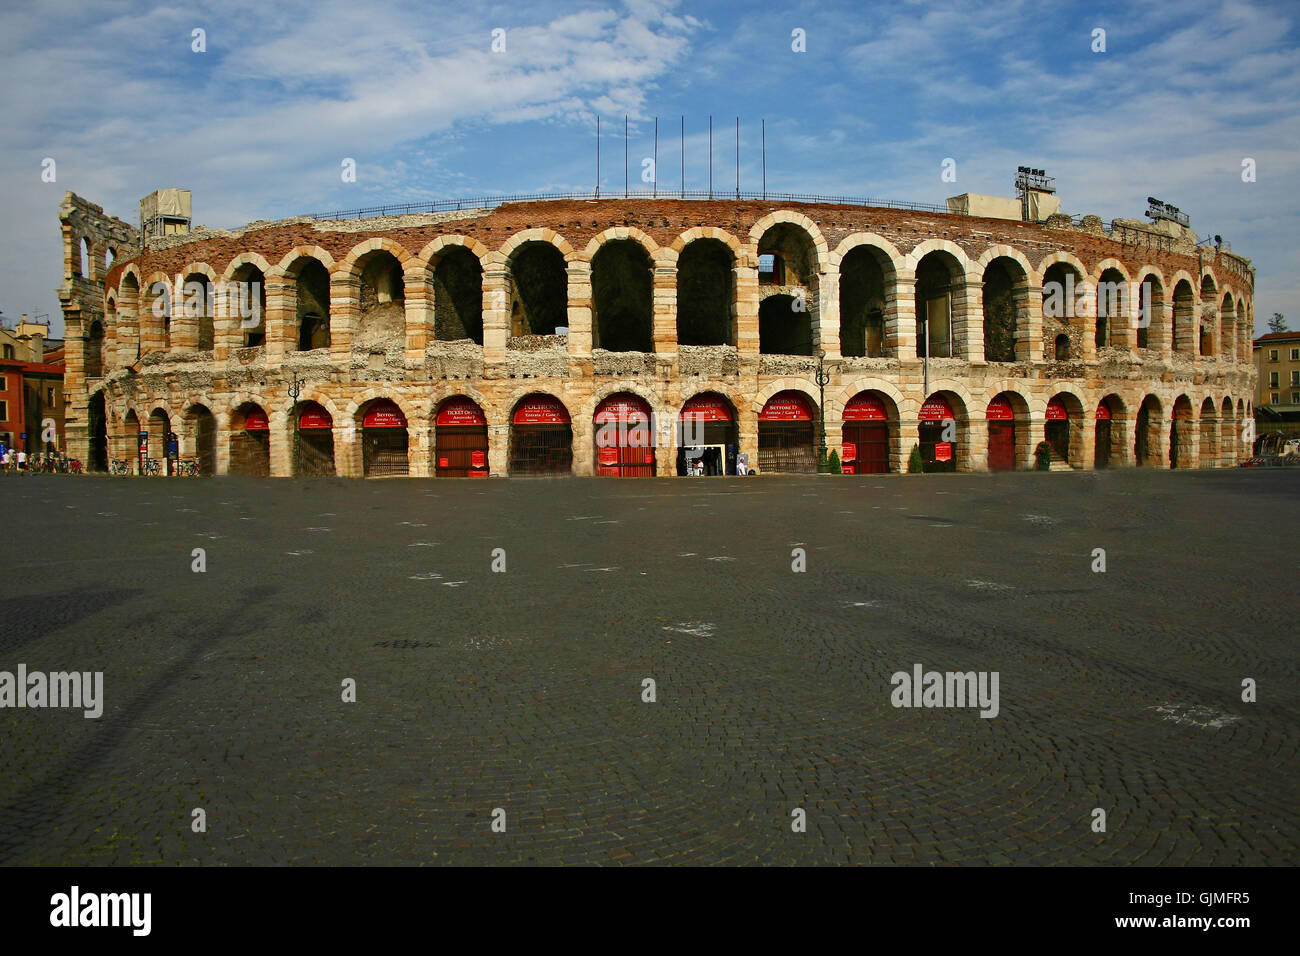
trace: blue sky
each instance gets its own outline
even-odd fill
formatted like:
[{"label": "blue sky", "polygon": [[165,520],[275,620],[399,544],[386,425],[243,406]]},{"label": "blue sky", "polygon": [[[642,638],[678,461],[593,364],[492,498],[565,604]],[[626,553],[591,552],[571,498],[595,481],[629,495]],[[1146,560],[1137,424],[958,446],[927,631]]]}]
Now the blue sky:
[{"label": "blue sky", "polygon": [[[759,187],[759,119],[766,117],[768,189],[937,202],[963,191],[1009,196],[1016,165],[1040,166],[1055,176],[1067,213],[1141,218],[1148,194],[1181,206],[1200,235],[1220,233],[1257,267],[1256,332],[1275,310],[1300,329],[1300,60],[1294,3],[1199,0],[1143,4],[1049,2],[732,3],[367,3],[318,0],[309,4],[44,3],[0,9],[0,308],[9,324],[21,313],[50,313],[60,334],[57,294],[62,268],[57,206],[68,189],[135,223],[139,199],[157,187],[191,188],[195,222],[218,228],[330,209],[461,196],[592,188],[595,113],[604,117],[603,189],[622,189],[622,121],[630,116],[630,176],[635,184],[660,116],[660,184],[679,185],[679,116],[686,115],[686,186],[707,186],[707,116],[715,120],[715,187],[734,186],[734,121],[741,116],[741,188]],[[341,182],[342,158],[357,160],[357,182]],[[940,181],[942,160],[957,160],[957,182]],[[40,181],[43,158],[57,162],[57,182]],[[1241,162],[1256,160],[1257,181],[1242,183]],[[492,53],[492,30],[505,29],[506,52]],[[206,30],[206,53],[191,51],[195,28]],[[806,34],[806,53],[791,50],[794,29]],[[1091,51],[1097,28],[1106,30],[1106,52]]]}]

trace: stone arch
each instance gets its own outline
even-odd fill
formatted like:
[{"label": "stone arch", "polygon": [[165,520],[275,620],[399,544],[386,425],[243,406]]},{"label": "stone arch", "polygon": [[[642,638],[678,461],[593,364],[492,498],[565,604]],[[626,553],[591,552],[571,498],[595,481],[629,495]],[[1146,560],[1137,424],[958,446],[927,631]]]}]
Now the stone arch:
[{"label": "stone arch", "polygon": [[895,276],[905,270],[906,257],[893,242],[873,232],[855,232],[843,239],[827,257],[827,273],[838,273],[844,257],[857,248],[865,246],[871,247],[882,253],[887,260]]},{"label": "stone arch", "polygon": [[[930,239],[918,244],[905,260],[908,272],[915,277],[910,284],[916,317],[916,357],[967,357],[964,332],[969,321],[969,305],[965,292],[970,280],[970,261],[961,248],[947,239]],[[936,313],[928,308],[928,304],[936,300],[944,303]]]},{"label": "stone arch", "polygon": [[865,375],[847,379],[836,393],[826,396],[826,420],[841,419],[847,404],[857,395],[865,391],[873,391],[889,398],[893,405],[893,412],[901,418],[907,400],[896,384],[886,379],[874,376]]},{"label": "stone arch", "polygon": [[674,262],[689,244],[699,239],[717,239],[730,249],[737,266],[746,265],[745,250],[739,239],[727,230],[708,226],[696,226],[685,231],[675,238],[670,245],[663,248],[664,253],[670,253]]},{"label": "stone arch", "polygon": [[922,259],[934,252],[943,252],[949,254],[959,265],[962,273],[966,278],[978,281],[978,275],[973,275],[973,267],[969,257],[961,246],[950,240],[939,238],[930,238],[920,242],[904,257],[904,269],[914,272]]},{"label": "stone arch", "polygon": [[[1000,245],[988,250],[975,265],[980,275],[982,309],[983,355],[987,362],[1010,362],[1029,357],[1028,321],[1035,274],[1025,257],[1011,247]],[[1013,255],[991,255],[998,250],[1008,250]]]},{"label": "stone arch", "polygon": [[448,248],[457,247],[464,248],[478,258],[481,267],[486,269],[491,252],[483,243],[476,239],[460,234],[448,234],[439,236],[427,243],[413,259],[412,267],[429,269],[435,257]]},{"label": "stone arch", "polygon": [[336,264],[332,255],[322,247],[313,245],[299,245],[289,250],[280,260],[272,270],[276,276],[295,275],[295,271],[303,260],[316,259],[327,271],[334,273]]},{"label": "stone arch", "polygon": [[874,233],[853,233],[830,256],[829,273],[838,277],[840,306],[839,327],[840,354],[845,357],[883,357],[886,353],[886,317],[896,305],[897,287],[904,258],[892,244]]},{"label": "stone arch", "polygon": [[675,268],[676,336],[679,346],[734,346],[736,342],[736,273],[742,260],[743,250],[733,236],[730,242],[704,233],[723,232],[709,227],[697,227],[684,234],[693,236],[680,247],[661,250]]},{"label": "stone arch", "polygon": [[816,397],[818,390],[816,383],[810,380],[792,376],[784,376],[769,383],[757,392],[752,399],[744,401],[742,405],[738,406],[738,410],[742,410],[747,404],[749,412],[756,416],[760,413],[770,398],[783,391],[801,391],[814,409],[818,408]]},{"label": "stone arch", "polygon": [[250,264],[256,267],[264,277],[270,275],[273,271],[280,270],[277,274],[283,274],[282,266],[273,267],[263,256],[256,252],[248,251],[239,254],[232,258],[221,274],[220,280],[223,284],[232,281],[235,272],[243,265]]},{"label": "stone arch", "polygon": [[784,224],[793,225],[803,230],[811,241],[815,255],[816,263],[811,264],[813,272],[822,272],[827,270],[829,253],[828,243],[817,224],[807,216],[791,210],[776,210],[759,219],[750,229],[748,244],[756,257],[759,243],[767,232],[774,226]]},{"label": "stone arch", "polygon": [[606,229],[591,239],[583,250],[582,256],[589,261],[594,260],[596,254],[607,242],[626,240],[639,244],[646,252],[651,262],[655,262],[660,248],[653,238],[635,227],[620,226]]},{"label": "stone arch", "polygon": [[592,345],[610,352],[654,352],[654,279],[656,246],[652,248],[646,245],[639,230],[619,227],[602,232],[587,247],[591,263]]},{"label": "stone arch", "polygon": [[419,259],[400,243],[385,236],[373,236],[353,246],[335,268],[330,268],[331,274],[351,277],[359,279],[363,269],[362,260],[377,252],[385,252],[396,258],[404,274],[409,266],[419,269]]},{"label": "stone arch", "polygon": [[354,422],[359,430],[360,424],[359,418],[362,408],[376,400],[385,400],[393,402],[402,412],[406,419],[408,432],[415,428],[415,424],[429,419],[426,399],[413,399],[400,390],[385,386],[375,386],[350,397],[344,410],[345,421]]},{"label": "stone arch", "polygon": [[533,228],[516,232],[504,241],[497,251],[504,262],[508,263],[520,247],[530,242],[541,242],[555,246],[568,262],[580,256],[571,245],[560,233],[548,228]]},{"label": "stone arch", "polygon": [[1171,318],[1167,320],[1166,315],[1172,316],[1167,303],[1167,284],[1162,270],[1155,266],[1144,264],[1134,274],[1138,276],[1138,313],[1140,321],[1145,311],[1145,324],[1140,324],[1135,331],[1134,342],[1136,348],[1160,349],[1167,343],[1172,343],[1172,331]]},{"label": "stone arch", "polygon": [[985,250],[977,259],[972,261],[972,271],[982,275],[985,270],[994,260],[1001,258],[1007,258],[1015,261],[1022,269],[1028,278],[1037,278],[1038,274],[1026,256],[1018,249],[1013,246],[1005,244],[994,244]]}]

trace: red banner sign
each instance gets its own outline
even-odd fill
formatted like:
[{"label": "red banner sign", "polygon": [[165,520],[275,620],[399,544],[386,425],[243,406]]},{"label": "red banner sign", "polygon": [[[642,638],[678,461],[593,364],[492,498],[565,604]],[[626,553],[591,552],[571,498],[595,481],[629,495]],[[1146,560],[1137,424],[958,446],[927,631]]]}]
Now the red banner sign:
[{"label": "red banner sign", "polygon": [[1057,399],[1052,399],[1048,404],[1046,410],[1046,421],[1064,421],[1068,420],[1068,414],[1063,404]]},{"label": "red banner sign", "polygon": [[1101,421],[1105,420],[1106,421],[1111,420],[1112,415],[1108,406],[1103,403],[1099,405],[1096,411],[1096,420]]},{"label": "red banner sign", "polygon": [[444,427],[451,426],[483,426],[487,424],[486,417],[480,407],[472,400],[466,397],[460,396],[448,399],[439,409],[436,419],[436,425]]},{"label": "red banner sign", "polygon": [[853,463],[846,463],[842,465],[842,474],[849,475],[855,474],[855,467]]},{"label": "red banner sign", "polygon": [[438,467],[443,468],[450,468],[449,458],[445,457],[440,457],[438,461]]},{"label": "red banner sign", "polygon": [[769,399],[763,408],[759,416],[759,421],[812,421],[813,417],[811,409],[806,399],[799,393],[792,391],[783,391]]},{"label": "red banner sign", "polygon": [[883,402],[879,397],[865,393],[859,393],[846,405],[843,416],[843,421],[886,421],[888,417]]},{"label": "red banner sign", "polygon": [[919,415],[919,421],[941,421],[955,418],[951,408],[946,399],[940,396],[933,396],[922,405]]},{"label": "red banner sign", "polygon": [[949,461],[952,459],[953,449],[952,443],[937,443],[935,446],[935,461]]},{"label": "red banner sign", "polygon": [[317,404],[306,404],[301,410],[299,418],[299,428],[304,430],[309,429],[332,429],[332,418],[327,410]]},{"label": "red banner sign", "polygon": [[999,395],[991,401],[986,412],[986,419],[992,421],[1010,421],[1014,420],[1013,410],[1008,399]]},{"label": "red banner sign", "polygon": [[471,466],[476,469],[481,469],[486,467],[486,452],[479,450],[475,450],[471,452]]},{"label": "red banner sign", "polygon": [[733,421],[732,411],[727,400],[718,395],[711,393],[706,393],[692,397],[684,404],[680,417],[682,421],[727,422]]},{"label": "red banner sign", "polygon": [[406,428],[407,423],[403,413],[397,405],[390,401],[381,401],[372,406],[367,412],[362,423],[363,429],[384,428]]},{"label": "red banner sign", "polygon": [[523,399],[516,408],[513,417],[513,425],[547,425],[554,424],[563,425],[570,424],[571,419],[567,411],[559,400],[551,396],[536,395]]},{"label": "red banner sign", "polygon": [[266,413],[260,409],[254,409],[249,411],[245,415],[244,431],[269,431],[269,422]]},{"label": "red banner sign", "polygon": [[607,398],[600,403],[594,415],[594,421],[597,425],[613,423],[628,425],[641,425],[648,424],[650,417],[650,410],[648,404],[638,397],[626,395],[615,395]]},{"label": "red banner sign", "polygon": [[856,460],[856,445],[853,443],[842,443],[842,461],[851,462]]},{"label": "red banner sign", "polygon": [[489,472],[485,469],[481,470],[471,470],[469,473],[469,477],[474,478],[485,478],[489,477]]},{"label": "red banner sign", "polygon": [[643,463],[647,465],[651,465],[655,463],[654,451],[646,450],[643,455]]},{"label": "red banner sign", "polygon": [[619,450],[615,447],[605,447],[598,450],[598,463],[603,466],[617,465],[619,458]]}]

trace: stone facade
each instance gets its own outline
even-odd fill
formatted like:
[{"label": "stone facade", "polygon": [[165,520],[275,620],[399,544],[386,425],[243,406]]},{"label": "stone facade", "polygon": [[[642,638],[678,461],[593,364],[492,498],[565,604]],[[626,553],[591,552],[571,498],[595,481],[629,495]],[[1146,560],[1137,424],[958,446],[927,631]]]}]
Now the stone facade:
[{"label": "stone facade", "polygon": [[[335,468],[340,476],[362,475],[361,421],[371,402],[390,399],[407,418],[409,474],[433,474],[434,419],[443,400],[466,395],[482,408],[488,423],[488,468],[506,475],[512,416],[519,400],[535,392],[559,398],[572,418],[573,473],[595,472],[593,413],[602,399],[620,392],[640,396],[662,422],[675,420],[686,400],[705,391],[725,397],[734,411],[739,449],[758,461],[760,411],[780,391],[800,391],[815,410],[823,393],[827,448],[839,448],[844,407],[860,392],[873,391],[889,413],[891,470],[905,470],[925,399],[941,393],[954,412],[958,470],[987,468],[986,408],[1003,392],[1016,410],[1016,464],[1029,468],[1051,404],[1069,410],[1071,467],[1093,467],[1098,405],[1110,411],[1111,466],[1134,465],[1137,446],[1147,448],[1146,465],[1229,466],[1250,453],[1239,426],[1250,415],[1256,375],[1251,361],[1254,273],[1247,260],[1133,224],[1072,223],[1060,215],[1042,224],[860,206],[658,199],[526,202],[452,213],[347,221],[286,220],[140,242],[132,228],[69,192],[62,208],[66,280],[60,291],[66,323],[69,452],[93,463],[94,428],[104,427],[110,458],[134,458],[134,431],[161,422],[178,432],[182,457],[196,454],[196,442],[215,440],[215,471],[231,469],[233,445],[253,405],[267,415],[270,475],[291,474],[292,376],[302,382],[298,402],[316,402],[332,415]],[[1097,284],[1116,278],[1150,287],[1150,327],[1139,330],[1096,296]],[[202,314],[155,314],[155,282],[174,286],[177,276],[216,287]],[[1044,276],[1057,265],[1084,289],[1078,316],[1044,318]],[[950,332],[932,334],[939,358],[918,354],[918,286],[927,300],[945,299]],[[223,283],[258,281],[266,303],[262,323],[250,331]],[[761,332],[791,321],[801,324],[780,354],[765,347]],[[656,475],[677,473],[672,429],[654,452]],[[311,269],[328,276],[328,295],[308,287]],[[1177,451],[1168,452],[1173,421],[1183,421]],[[83,271],[78,246],[88,239],[93,263]],[[105,270],[102,251],[115,243],[119,258]],[[193,424],[210,413],[216,438]],[[104,425],[89,421],[102,392]],[[841,284],[852,309],[863,314],[841,316]],[[985,285],[992,289],[986,337]],[[986,361],[988,345],[1007,361]],[[618,352],[638,340],[650,348]],[[1135,433],[1143,407],[1144,441]],[[817,385],[819,357],[828,379]]]}]

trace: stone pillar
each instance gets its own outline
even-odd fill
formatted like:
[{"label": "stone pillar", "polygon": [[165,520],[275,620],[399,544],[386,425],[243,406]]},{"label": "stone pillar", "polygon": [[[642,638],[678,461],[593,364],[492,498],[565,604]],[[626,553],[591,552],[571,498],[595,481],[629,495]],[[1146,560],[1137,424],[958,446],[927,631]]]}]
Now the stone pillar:
[{"label": "stone pillar", "polygon": [[413,477],[430,477],[434,475],[433,464],[431,427],[429,417],[425,415],[418,421],[408,421],[408,474]]},{"label": "stone pillar", "polygon": [[[292,453],[293,449],[293,434],[291,414],[281,411],[272,411],[268,406],[269,436],[269,474],[273,477],[293,477]],[[287,396],[266,394],[265,406],[279,405],[287,401]]]},{"label": "stone pillar", "polygon": [[[298,341],[297,304],[297,283],[295,277],[284,275],[265,276],[266,310],[264,318],[264,350],[268,366],[277,366],[283,362],[287,352],[297,351]],[[244,330],[241,325],[242,319],[236,322],[234,348],[242,347]],[[235,312],[239,311],[236,305]]]},{"label": "stone pillar", "polygon": [[1035,275],[1030,275],[1024,284],[1016,286],[1017,323],[1016,328],[1015,357],[1018,362],[1041,362],[1043,353],[1042,298],[1041,280]]},{"label": "stone pillar", "polygon": [[884,312],[885,331],[884,351],[887,356],[909,359],[916,358],[917,320],[915,298],[915,272],[909,269],[900,269],[895,277],[894,283],[886,285],[885,294],[886,302]]},{"label": "stone pillar", "polygon": [[738,454],[747,454],[751,469],[760,469],[758,445],[758,414],[748,407],[739,407],[737,411]]},{"label": "stone pillar", "polygon": [[818,280],[818,291],[814,331],[817,338],[817,347],[823,349],[827,360],[838,360],[842,357],[840,335],[841,312],[840,307],[840,273],[820,273]]},{"label": "stone pillar", "polygon": [[[589,362],[591,358],[593,337],[592,331],[593,313],[592,271],[590,261],[582,259],[572,259],[567,264],[568,319],[569,323],[568,352],[570,359]],[[575,469],[578,455],[575,447]]]},{"label": "stone pillar", "polygon": [[653,323],[652,330],[654,350],[658,355],[671,359],[675,358],[678,350],[677,333],[677,268],[675,262],[656,261],[652,270],[652,307]]},{"label": "stone pillar", "polygon": [[418,273],[404,275],[405,343],[405,365],[407,369],[419,368],[424,365],[427,344],[434,339],[435,325],[435,291],[431,270],[422,268]]},{"label": "stone pillar", "polygon": [[954,355],[963,358],[970,363],[985,363],[983,327],[983,280],[968,278],[953,286],[951,291],[952,313],[951,317]]},{"label": "stone pillar", "polygon": [[512,286],[512,279],[506,261],[496,254],[491,254],[484,266],[482,282],[483,357],[486,375],[488,366],[503,364],[506,358],[507,341],[510,334]]},{"label": "stone pillar", "polygon": [[353,333],[358,325],[360,314],[360,277],[354,274],[335,273],[330,280],[330,350],[331,362],[338,367],[350,370]]},{"label": "stone pillar", "polygon": [[[1082,280],[1082,286],[1075,285],[1073,305],[1075,312],[1071,325],[1081,329],[1080,355],[1083,362],[1095,362],[1097,358],[1096,337],[1098,305],[1096,285],[1089,280]],[[1081,287],[1084,294],[1079,294]]]},{"label": "stone pillar", "polygon": [[510,424],[488,425],[488,461],[491,477],[506,477],[509,472],[509,442]]},{"label": "stone pillar", "polygon": [[[739,356],[752,357],[755,361],[760,353],[759,324],[759,312],[760,294],[757,266],[750,263],[747,256],[742,254],[740,258],[744,264],[738,264],[733,271],[735,298],[733,309],[736,336],[735,343]],[[756,463],[756,458],[751,456],[751,461]]]},{"label": "stone pillar", "polygon": [[[964,425],[959,418],[957,422],[958,442],[958,451],[957,462],[959,471],[982,472],[988,471],[988,432],[985,421],[976,421],[968,408],[966,412],[967,419]],[[919,423],[917,432],[919,441]]]},{"label": "stone pillar", "polygon": [[594,423],[590,417],[580,418],[575,417],[572,421],[572,474],[579,476],[592,476],[594,472]]},{"label": "stone pillar", "polygon": [[363,477],[363,464],[362,460],[361,431],[355,422],[349,419],[345,421],[335,421],[333,430],[336,468],[339,475],[343,477],[358,478]]},{"label": "stone pillar", "polygon": [[1081,444],[1079,460],[1082,468],[1086,470],[1093,470],[1095,466],[1095,457],[1096,427],[1095,408],[1091,414],[1085,409],[1079,429],[1081,440]]}]

